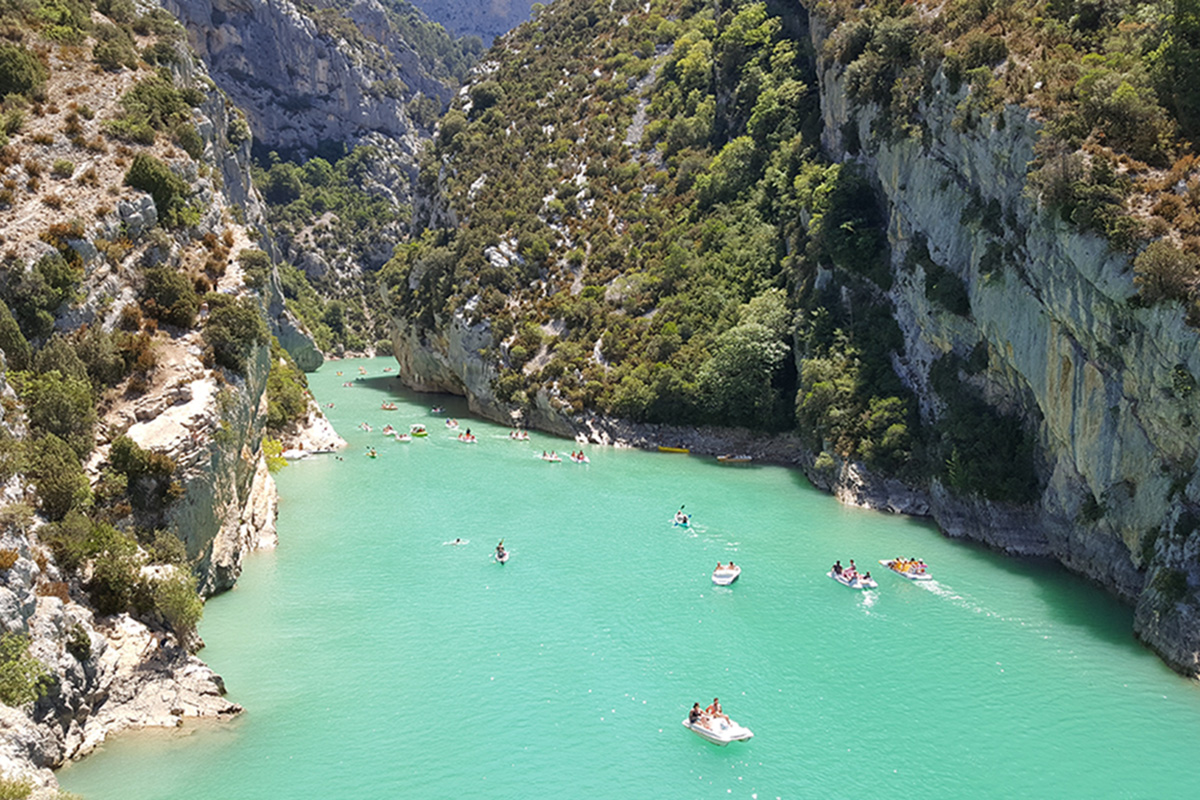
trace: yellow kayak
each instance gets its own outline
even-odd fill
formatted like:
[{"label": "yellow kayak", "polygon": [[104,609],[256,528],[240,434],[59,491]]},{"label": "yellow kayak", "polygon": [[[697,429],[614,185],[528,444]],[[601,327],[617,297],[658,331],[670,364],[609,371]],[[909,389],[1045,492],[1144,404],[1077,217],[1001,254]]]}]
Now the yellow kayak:
[{"label": "yellow kayak", "polygon": [[668,453],[681,453],[686,454],[690,453],[689,448],[658,446],[658,451]]}]

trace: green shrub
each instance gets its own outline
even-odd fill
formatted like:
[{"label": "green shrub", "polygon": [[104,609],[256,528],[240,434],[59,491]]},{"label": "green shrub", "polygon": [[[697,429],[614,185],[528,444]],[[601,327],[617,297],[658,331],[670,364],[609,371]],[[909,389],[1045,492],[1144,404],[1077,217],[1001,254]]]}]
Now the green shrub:
[{"label": "green shrub", "polygon": [[4,633],[0,638],[0,702],[10,706],[20,706],[40,699],[53,684],[53,678],[42,662],[28,654],[30,640],[27,635],[14,633]]},{"label": "green shrub", "polygon": [[30,345],[21,331],[8,306],[4,301],[0,299],[0,350],[3,351],[9,370],[26,370],[30,367],[31,351]]},{"label": "green shrub", "polygon": [[55,370],[62,376],[80,381],[88,381],[87,368],[79,356],[73,344],[63,335],[55,333],[35,356],[33,364],[36,372],[45,374]]},{"label": "green shrub", "polygon": [[27,777],[21,778],[9,778],[0,778],[0,800],[24,800],[29,797],[33,789],[33,785],[31,779]]},{"label": "green shrub", "polygon": [[269,335],[261,308],[257,301],[249,297],[231,298],[226,295],[209,294],[206,299],[210,307],[210,313],[205,323],[202,334],[206,343],[212,350],[216,363],[236,372],[244,372],[247,360],[253,348],[267,343]]},{"label": "green shrub", "polygon": [[65,646],[69,653],[82,663],[86,662],[90,659],[92,652],[92,645],[90,636],[86,628],[79,624],[73,624],[67,629]]},{"label": "green shrub", "polygon": [[166,227],[180,227],[190,221],[186,201],[190,194],[190,186],[163,162],[151,155],[144,153],[137,153],[125,177],[125,184],[149,193],[153,199],[161,222]]},{"label": "green shrub", "polygon": [[268,409],[267,426],[272,431],[279,431],[294,421],[302,419],[306,416],[308,405],[306,377],[274,337],[271,337],[271,362],[267,386]]},{"label": "green shrub", "polygon": [[96,27],[94,34],[96,41],[93,47],[93,58],[104,70],[117,71],[122,68],[133,69],[137,67],[138,55],[133,39],[125,29],[112,25],[101,24]]},{"label": "green shrub", "polygon": [[150,542],[146,548],[149,554],[151,562],[165,564],[184,565],[187,561],[187,552],[185,543],[176,535],[168,530],[158,529],[153,531]]},{"label": "green shrub", "polygon": [[67,159],[58,159],[53,162],[51,172],[54,176],[59,178],[68,179],[73,176],[76,168],[74,162]]},{"label": "green shrub", "polygon": [[93,430],[97,417],[89,381],[77,377],[65,376],[56,370],[41,374],[27,374],[22,377],[17,388],[35,432],[53,435],[69,445],[79,458],[85,457],[93,447]]},{"label": "green shrub", "polygon": [[142,293],[144,307],[146,314],[162,322],[184,329],[192,328],[200,305],[200,298],[190,280],[184,275],[168,267],[152,267],[145,272],[145,286]]},{"label": "green shrub", "polygon": [[266,252],[259,249],[245,249],[240,251],[237,257],[243,272],[245,284],[251,288],[262,289],[266,284],[269,278],[271,267],[270,257]]},{"label": "green shrub", "polygon": [[30,476],[35,486],[42,511],[52,520],[60,520],[71,510],[84,506],[90,500],[90,486],[76,452],[63,440],[51,433],[38,438],[29,445]]},{"label": "green shrub", "polygon": [[1134,259],[1134,283],[1138,288],[1140,298],[1147,304],[1187,301],[1195,291],[1197,280],[1200,276],[1200,257],[1193,253],[1184,253],[1168,240],[1159,240],[1152,243]]},{"label": "green shrub", "polygon": [[137,544],[129,536],[106,524],[94,523],[89,531],[85,544],[85,551],[92,561],[92,571],[86,587],[98,612],[102,614],[113,614],[128,611],[134,602],[141,581],[140,572],[141,563],[137,553]]},{"label": "green shrub", "polygon": [[199,160],[204,152],[204,142],[194,124],[186,121],[175,128],[174,135],[174,140],[192,159]]},{"label": "green shrub", "polygon": [[166,504],[177,491],[173,487],[173,477],[176,467],[175,462],[166,453],[141,448],[130,437],[122,435],[115,440],[110,448],[109,459],[114,471],[125,477],[127,491],[133,508],[144,510],[156,510]]},{"label": "green shrub", "polygon": [[155,580],[150,589],[154,607],[161,615],[166,624],[184,641],[191,639],[203,614],[203,604],[197,593],[195,577],[185,572],[176,570],[171,576]]},{"label": "green shrub", "polygon": [[42,90],[48,75],[47,69],[34,54],[20,44],[0,44],[0,96],[12,94],[32,97]]}]

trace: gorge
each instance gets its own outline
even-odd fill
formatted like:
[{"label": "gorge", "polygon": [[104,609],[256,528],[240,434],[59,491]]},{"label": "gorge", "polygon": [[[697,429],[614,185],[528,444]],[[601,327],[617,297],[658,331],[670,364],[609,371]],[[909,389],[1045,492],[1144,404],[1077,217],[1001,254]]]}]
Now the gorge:
[{"label": "gorge", "polygon": [[[853,505],[930,517],[944,533],[1015,555],[1049,557],[1133,607],[1133,633],[1179,673],[1200,673],[1200,483],[1196,439],[1200,178],[1192,148],[1198,107],[1186,89],[1196,15],[1188,2],[913,3],[561,0],[546,5],[377,2],[168,2],[162,9],[106,0],[61,13],[8,12],[13,44],[0,48],[4,86],[3,300],[5,509],[0,550],[14,554],[0,586],[0,620],[46,668],[40,700],[6,707],[0,767],[53,793],[51,768],[88,751],[112,729],[238,711],[195,657],[194,607],[165,600],[172,580],[205,597],[233,586],[245,552],[274,539],[272,460],[288,445],[320,450],[339,441],[305,391],[303,375],[334,354],[391,353],[408,388],[462,395],[479,416],[596,444],[685,445],[697,453],[741,452],[802,469],[811,482]],[[178,678],[183,698],[134,713],[132,709]],[[152,682],[130,673],[156,658]]]}]

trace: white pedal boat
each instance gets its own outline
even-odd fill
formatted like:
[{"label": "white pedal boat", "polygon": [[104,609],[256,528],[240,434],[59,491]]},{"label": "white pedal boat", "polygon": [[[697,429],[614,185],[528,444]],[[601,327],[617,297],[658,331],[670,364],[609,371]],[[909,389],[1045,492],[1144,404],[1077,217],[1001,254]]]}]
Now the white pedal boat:
[{"label": "white pedal boat", "polygon": [[849,579],[843,574],[836,574],[831,570],[826,575],[841,584],[850,588],[863,590],[877,588],[877,582],[872,578],[865,578],[861,575],[856,575],[853,579]]},{"label": "white pedal boat", "polygon": [[879,563],[898,575],[912,581],[932,580],[932,576],[928,572],[922,571],[918,572],[898,569],[893,566],[896,562],[895,560],[880,560]]},{"label": "white pedal boat", "polygon": [[731,568],[727,567],[714,571],[712,575],[712,581],[715,585],[728,586],[738,579],[742,569],[736,565]]},{"label": "white pedal boat", "polygon": [[693,724],[686,717],[682,722],[683,726],[709,742],[722,746],[727,746],[730,742],[748,740],[753,737],[752,731],[732,721],[728,722],[721,718],[705,719]]}]

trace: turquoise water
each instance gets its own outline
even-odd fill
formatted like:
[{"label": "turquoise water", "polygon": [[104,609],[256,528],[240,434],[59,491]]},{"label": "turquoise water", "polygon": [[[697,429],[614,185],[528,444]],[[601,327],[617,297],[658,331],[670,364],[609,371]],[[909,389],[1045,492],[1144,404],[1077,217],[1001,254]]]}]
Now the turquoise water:
[{"label": "turquoise water", "polygon": [[[129,734],[58,774],[63,786],[91,800],[181,798],[697,797],[792,798],[878,794],[892,798],[1019,797],[1152,797],[1188,794],[1200,728],[1200,688],[1172,673],[1131,638],[1131,612],[1088,584],[1044,563],[1011,560],[943,537],[922,522],[843,507],[790,470],[765,466],[731,467],[695,457],[589,447],[590,466],[540,461],[542,449],[571,450],[571,443],[534,433],[530,443],[509,442],[505,429],[468,417],[463,401],[402,393],[380,360],[325,364],[310,384],[349,446],[342,461],[324,455],[290,466],[280,476],[279,550],[250,556],[238,588],[209,602],[202,627],[206,658],[247,712],[235,721]],[[924,557],[937,582],[918,586],[877,568],[878,591],[844,589],[824,575],[835,558],[867,565],[898,555]],[[714,697],[756,737],[722,748],[706,743],[679,725],[691,703]],[[427,408],[440,401],[480,438],[474,446],[457,442]],[[428,423],[430,437],[403,445],[379,435],[386,424]],[[745,572],[731,588],[713,587],[709,575],[716,562],[733,558]],[[682,503],[694,514],[695,530],[674,528],[669,518]],[[513,554],[506,566],[490,559],[500,537]],[[344,389],[362,365],[370,377]],[[400,410],[378,409],[389,398]]]}]

